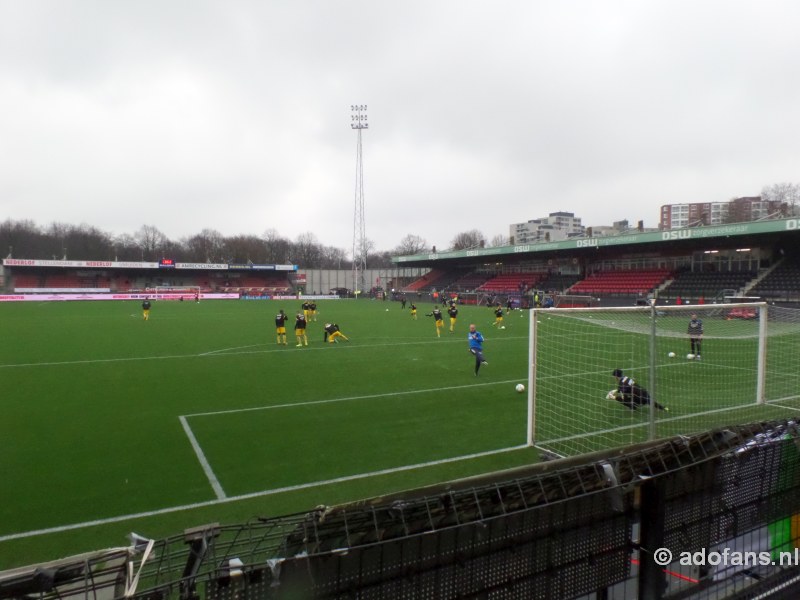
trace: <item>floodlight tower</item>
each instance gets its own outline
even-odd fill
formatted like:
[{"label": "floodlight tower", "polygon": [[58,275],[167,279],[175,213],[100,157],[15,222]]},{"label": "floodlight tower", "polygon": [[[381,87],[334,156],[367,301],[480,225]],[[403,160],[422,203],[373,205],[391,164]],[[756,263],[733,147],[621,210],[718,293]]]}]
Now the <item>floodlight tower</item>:
[{"label": "floodlight tower", "polygon": [[364,294],[367,284],[365,277],[367,252],[365,229],[364,191],[363,185],[362,130],[368,129],[366,105],[351,105],[351,128],[357,131],[356,179],[355,186],[355,200],[353,246],[353,280],[354,292],[359,290]]}]

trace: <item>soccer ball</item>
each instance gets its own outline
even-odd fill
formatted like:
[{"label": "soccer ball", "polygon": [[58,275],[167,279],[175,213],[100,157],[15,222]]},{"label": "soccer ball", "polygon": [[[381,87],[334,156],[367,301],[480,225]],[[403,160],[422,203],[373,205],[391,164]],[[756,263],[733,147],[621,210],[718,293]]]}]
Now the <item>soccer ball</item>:
[{"label": "soccer ball", "polygon": [[517,384],[515,388],[518,393],[521,393],[525,391],[525,387],[524,385],[520,383],[521,384]]},{"label": "soccer ball", "polygon": [[669,358],[675,358],[676,354],[673,352],[669,352],[668,355]]},{"label": "soccer ball", "polygon": [[687,360],[693,360],[695,357],[695,355],[691,353],[690,353],[686,355]]},{"label": "soccer ball", "polygon": [[501,326],[500,329],[504,329],[503,330],[507,328],[505,326]]},{"label": "soccer ball", "polygon": [[617,399],[616,398],[617,390],[615,389],[611,389],[606,396],[606,399],[611,400]]}]

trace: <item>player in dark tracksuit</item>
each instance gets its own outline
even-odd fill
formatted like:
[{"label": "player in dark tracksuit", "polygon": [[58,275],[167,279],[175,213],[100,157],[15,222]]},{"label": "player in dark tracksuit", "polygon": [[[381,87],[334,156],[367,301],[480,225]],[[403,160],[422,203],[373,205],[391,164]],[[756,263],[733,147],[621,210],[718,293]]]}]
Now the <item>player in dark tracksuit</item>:
[{"label": "player in dark tracksuit", "polygon": [[617,380],[618,384],[616,392],[608,398],[613,398],[631,410],[635,410],[640,406],[653,404],[657,410],[668,411],[669,409],[661,404],[652,400],[647,390],[641,386],[637,384],[633,378],[624,375],[621,369],[615,369],[612,374]]},{"label": "player in dark tracksuit", "polygon": [[692,314],[691,319],[688,325],[687,332],[690,338],[691,352],[694,355],[695,359],[701,359],[701,350],[703,331],[704,333],[702,320],[697,317],[697,314]]}]

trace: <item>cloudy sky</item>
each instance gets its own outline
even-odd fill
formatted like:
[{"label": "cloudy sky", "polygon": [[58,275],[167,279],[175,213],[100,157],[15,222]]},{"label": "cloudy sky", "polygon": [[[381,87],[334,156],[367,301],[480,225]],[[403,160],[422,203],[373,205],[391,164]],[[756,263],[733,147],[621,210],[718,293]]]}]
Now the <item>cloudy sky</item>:
[{"label": "cloudy sky", "polygon": [[357,133],[350,128],[352,103],[368,104],[369,130],[363,133],[364,191],[367,235],[379,249],[392,249],[410,232],[444,249],[458,232],[479,228],[488,238],[508,233],[508,225],[560,211],[572,211],[590,226],[625,219],[655,227],[661,203],[717,201],[758,193],[766,184],[800,181],[800,3],[795,0],[582,0],[404,1],[0,0],[0,218],[93,225],[112,234],[133,233],[147,223],[176,240],[210,227],[226,235],[261,234],[271,227],[290,239],[312,231],[322,244],[352,249]]}]

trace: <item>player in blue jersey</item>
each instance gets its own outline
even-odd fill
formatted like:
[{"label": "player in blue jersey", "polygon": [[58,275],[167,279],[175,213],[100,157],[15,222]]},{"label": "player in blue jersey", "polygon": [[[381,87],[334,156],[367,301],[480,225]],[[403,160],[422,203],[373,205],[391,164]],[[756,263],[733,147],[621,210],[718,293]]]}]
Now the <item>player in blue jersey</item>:
[{"label": "player in blue jersey", "polygon": [[470,324],[468,336],[469,352],[475,356],[475,374],[477,377],[481,365],[488,365],[488,363],[485,359],[483,354],[482,347],[484,339],[481,333],[476,330],[475,324]]}]

